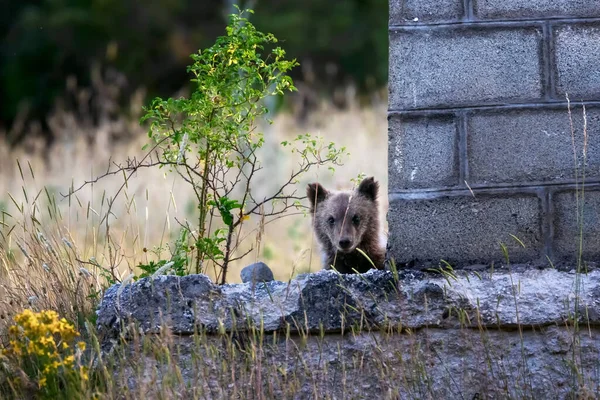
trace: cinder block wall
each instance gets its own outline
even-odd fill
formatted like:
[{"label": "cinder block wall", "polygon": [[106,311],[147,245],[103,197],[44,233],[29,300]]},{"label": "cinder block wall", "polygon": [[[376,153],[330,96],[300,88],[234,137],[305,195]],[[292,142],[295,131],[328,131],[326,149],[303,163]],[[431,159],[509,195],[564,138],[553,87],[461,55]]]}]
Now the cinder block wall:
[{"label": "cinder block wall", "polygon": [[[399,263],[432,264],[444,259],[456,265],[503,262],[502,243],[506,246],[511,262],[574,262],[578,253],[577,189],[583,166],[583,104],[587,110],[587,164],[585,170],[584,246],[583,255],[585,260],[600,261],[600,105],[600,2],[574,0],[390,0],[389,44],[390,48],[389,101],[389,241],[392,257]],[[567,94],[571,101],[574,137],[567,110]]]}]

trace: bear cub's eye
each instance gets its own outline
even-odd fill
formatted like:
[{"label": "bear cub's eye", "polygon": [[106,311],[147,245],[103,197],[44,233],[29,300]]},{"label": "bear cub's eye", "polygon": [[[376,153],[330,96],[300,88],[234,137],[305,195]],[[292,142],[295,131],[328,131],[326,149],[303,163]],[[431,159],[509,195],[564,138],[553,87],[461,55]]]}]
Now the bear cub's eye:
[{"label": "bear cub's eye", "polygon": [[360,217],[358,215],[354,215],[352,219],[352,223],[357,226],[360,224]]},{"label": "bear cub's eye", "polygon": [[327,221],[329,224],[330,225],[334,225],[335,221],[334,217],[330,216]]}]

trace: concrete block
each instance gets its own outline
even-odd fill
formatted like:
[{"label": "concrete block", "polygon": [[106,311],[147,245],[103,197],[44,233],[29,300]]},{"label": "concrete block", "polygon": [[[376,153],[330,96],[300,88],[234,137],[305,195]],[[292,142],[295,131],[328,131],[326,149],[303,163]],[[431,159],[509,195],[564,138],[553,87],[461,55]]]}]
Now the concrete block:
[{"label": "concrete block", "polygon": [[[541,201],[535,195],[505,196],[478,195],[475,199],[470,196],[448,197],[431,200],[391,201],[388,214],[389,230],[388,241],[391,246],[391,255],[398,264],[417,260],[418,264],[438,263],[442,258],[456,266],[482,263],[486,264],[492,261],[503,262],[504,258],[500,243],[504,243],[507,247],[511,262],[525,262],[542,258],[543,240],[541,230]],[[513,234],[525,244],[525,249],[509,235]]]},{"label": "concrete block", "polygon": [[591,25],[587,24],[574,26],[568,25],[563,25],[556,28],[554,32],[555,42],[554,46],[557,72],[557,90],[559,98],[564,99],[567,92],[571,100],[600,100],[600,24]]},{"label": "concrete block", "polygon": [[600,16],[600,2],[595,1],[583,0],[505,0],[501,1],[493,0],[474,0],[473,4],[475,17],[482,19],[501,19],[506,20],[562,17],[560,18],[575,17],[587,18]]},{"label": "concrete block", "polygon": [[[573,146],[573,138],[575,138],[575,154],[577,154],[579,169],[583,166],[584,135],[582,109],[578,107],[573,107],[572,114],[574,136],[572,135],[567,107],[563,110],[526,110],[483,112],[472,115],[468,122],[467,154],[469,170],[468,181],[470,185],[481,184],[539,182],[557,182],[576,179],[575,162]],[[587,132],[588,138],[586,149],[587,155],[587,175],[589,179],[600,177],[600,110],[589,108],[587,112],[588,122]]]},{"label": "concrete block", "polygon": [[395,190],[453,186],[458,184],[459,174],[459,167],[457,127],[453,116],[434,118],[404,119],[393,115],[389,120],[388,126],[389,132],[388,159],[389,190]]},{"label": "concrete block", "polygon": [[430,22],[447,22],[460,20],[464,13],[464,0],[390,0],[389,5],[389,16],[391,25],[414,24]]},{"label": "concrete block", "polygon": [[575,190],[556,193],[553,197],[554,211],[554,216],[553,220],[554,228],[554,238],[553,243],[554,261],[568,261],[572,263],[577,260],[579,252],[579,246],[580,228],[583,227],[583,249],[582,256],[584,260],[592,260],[596,262],[600,259],[600,190],[584,190],[583,225],[578,220],[578,210]]},{"label": "concrete block", "polygon": [[541,79],[541,51],[542,35],[540,26],[519,28],[460,28],[453,27],[430,29],[407,29],[390,32],[390,48],[389,101],[390,109],[411,109],[525,102],[541,98],[543,94]]}]

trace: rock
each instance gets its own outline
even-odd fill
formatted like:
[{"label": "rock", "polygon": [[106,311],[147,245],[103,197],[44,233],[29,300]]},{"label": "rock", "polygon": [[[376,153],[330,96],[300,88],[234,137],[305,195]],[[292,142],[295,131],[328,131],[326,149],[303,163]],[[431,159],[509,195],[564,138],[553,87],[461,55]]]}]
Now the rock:
[{"label": "rock", "polygon": [[[466,313],[473,328],[479,323],[494,328],[514,328],[518,324],[530,326],[543,326],[562,323],[571,319],[575,309],[575,274],[548,269],[518,272],[471,273],[457,272],[456,279],[447,279],[439,275],[414,271],[400,271],[397,281],[391,272],[373,270],[363,274],[340,275],[332,271],[323,270],[316,273],[300,275],[289,282],[270,281],[260,285],[236,284],[214,285],[206,275],[162,276],[154,279],[146,278],[122,288],[120,284],[113,286],[107,290],[98,310],[98,329],[113,337],[119,333],[123,321],[130,320],[138,323],[144,332],[157,333],[162,325],[159,319],[165,319],[173,332],[179,334],[191,334],[197,326],[214,333],[221,324],[227,330],[235,325],[231,311],[235,310],[238,315],[247,316],[257,327],[262,325],[267,332],[286,328],[288,322],[295,332],[325,329],[336,333],[351,323],[365,319],[372,324],[402,324],[405,328],[417,329],[425,327],[452,327],[465,323],[457,317],[457,310]],[[600,323],[600,271],[595,270],[586,275],[580,275],[579,309],[584,309],[591,323]]]},{"label": "rock", "polygon": [[247,266],[243,268],[240,274],[243,283],[262,282],[269,282],[274,280],[273,274],[271,270],[265,263],[261,262],[257,262]]},{"label": "rock", "polygon": [[222,297],[221,288],[217,286],[204,274],[181,277],[173,275],[161,275],[155,278],[149,277],[127,285],[116,284],[107,289],[99,306],[97,324],[101,335],[107,339],[117,337],[126,322],[140,322],[140,329],[145,333],[159,333],[163,324],[168,324],[174,332],[187,333],[193,333],[195,326],[200,325],[211,331],[215,331],[219,325],[218,316],[214,311],[215,307],[219,309],[219,301]]}]

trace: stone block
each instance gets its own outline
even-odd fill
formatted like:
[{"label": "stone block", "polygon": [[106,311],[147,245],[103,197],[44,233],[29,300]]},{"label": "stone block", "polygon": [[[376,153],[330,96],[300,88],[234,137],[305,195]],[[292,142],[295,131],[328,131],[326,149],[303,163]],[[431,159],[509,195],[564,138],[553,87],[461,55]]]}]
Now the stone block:
[{"label": "stone block", "polygon": [[464,14],[464,0],[390,0],[389,7],[390,25],[414,24],[432,22],[447,22],[460,20]]},{"label": "stone block", "polygon": [[482,19],[501,19],[505,20],[526,19],[557,18],[578,17],[587,18],[600,16],[600,2],[585,0],[505,0],[501,1],[491,0],[474,0],[473,4],[475,17]]},{"label": "stone block", "polygon": [[458,184],[459,176],[458,138],[456,124],[453,116],[434,118],[402,118],[398,116],[391,116],[388,123],[389,131],[388,159],[389,163],[389,187],[391,191],[404,189],[452,186]]},{"label": "stone block", "polygon": [[578,215],[578,204],[575,190],[556,193],[553,197],[554,205],[554,214],[553,225],[554,223],[553,258],[556,261],[568,261],[572,262],[576,261],[579,253],[579,245],[580,229],[583,228],[583,249],[582,256],[584,260],[597,262],[600,258],[600,190],[589,190],[584,190],[583,225],[579,222]]},{"label": "stone block", "polygon": [[[572,116],[574,129],[572,134],[568,113],[566,109],[498,111],[474,113],[468,120],[467,154],[469,170],[468,181],[470,185],[480,185],[500,183],[544,182],[557,182],[576,179],[573,139],[575,139],[575,150],[580,168],[583,164],[584,137],[582,107],[573,107]],[[590,108],[586,111],[588,120],[586,153],[587,157],[587,178],[600,178],[600,110]]]},{"label": "stone block", "polygon": [[492,28],[478,27],[474,28],[452,27],[425,29],[403,29],[390,32],[389,109],[414,109],[508,103],[522,103],[541,98],[543,94],[543,87],[541,79],[541,68],[542,36],[541,27],[532,26],[520,28]]},{"label": "stone block", "polygon": [[[419,264],[437,264],[442,259],[459,267],[471,264],[488,263],[492,261],[503,262],[505,257],[501,248],[501,243],[506,245],[511,262],[524,262],[541,259],[543,246],[541,227],[542,212],[540,199],[534,195],[504,196],[478,195],[474,198],[469,196],[447,197],[429,200],[391,200],[388,214],[389,230],[388,242],[391,246],[391,256],[398,263],[405,263],[415,261]],[[526,247],[522,247],[511,235],[515,235]]]},{"label": "stone block", "polygon": [[554,43],[557,72],[557,81],[556,85],[558,97],[563,100],[567,93],[571,100],[600,100],[600,24],[587,25],[561,25],[554,30],[555,44]]}]

